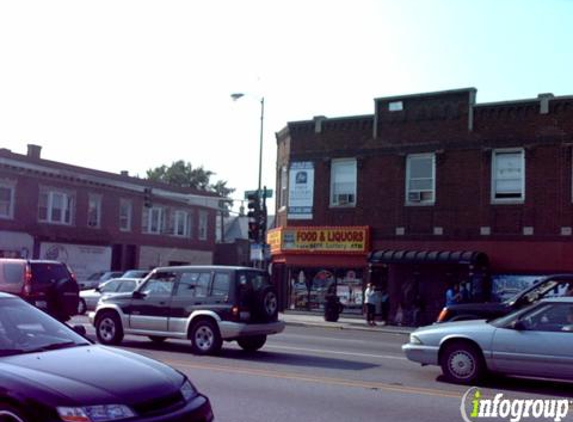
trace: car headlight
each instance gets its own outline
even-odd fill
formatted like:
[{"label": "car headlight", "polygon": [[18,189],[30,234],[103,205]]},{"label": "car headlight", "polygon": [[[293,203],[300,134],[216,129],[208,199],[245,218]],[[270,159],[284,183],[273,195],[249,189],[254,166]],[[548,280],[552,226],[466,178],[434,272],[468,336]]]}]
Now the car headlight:
[{"label": "car headlight", "polygon": [[180,389],[180,391],[185,401],[189,401],[193,398],[198,395],[198,391],[196,389],[191,383],[188,379],[185,382]]},{"label": "car headlight", "polygon": [[421,340],[414,334],[410,334],[409,344],[419,345],[423,344]]},{"label": "car headlight", "polygon": [[110,405],[101,405],[78,407],[58,407],[57,410],[61,419],[66,422],[99,422],[116,421],[137,416],[130,408],[124,405],[114,404]]}]

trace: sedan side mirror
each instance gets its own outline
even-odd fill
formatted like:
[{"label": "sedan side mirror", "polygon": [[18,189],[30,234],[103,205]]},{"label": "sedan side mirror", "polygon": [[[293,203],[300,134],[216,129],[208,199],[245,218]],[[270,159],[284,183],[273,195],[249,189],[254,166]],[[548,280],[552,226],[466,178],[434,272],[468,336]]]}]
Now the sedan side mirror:
[{"label": "sedan side mirror", "polygon": [[511,326],[514,330],[521,331],[526,330],[527,327],[526,327],[525,323],[521,320],[516,320]]},{"label": "sedan side mirror", "polygon": [[81,335],[85,337],[87,333],[86,328],[82,325],[74,325],[72,328],[76,333]]}]

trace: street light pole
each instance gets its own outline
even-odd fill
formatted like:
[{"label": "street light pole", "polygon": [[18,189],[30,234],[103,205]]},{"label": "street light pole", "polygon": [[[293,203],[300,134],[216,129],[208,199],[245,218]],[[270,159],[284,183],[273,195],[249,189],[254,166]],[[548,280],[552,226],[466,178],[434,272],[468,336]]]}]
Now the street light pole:
[{"label": "street light pole", "polygon": [[[266,205],[263,210],[263,196],[267,193],[262,191],[262,174],[263,152],[264,128],[264,122],[265,100],[264,96],[260,98],[260,123],[259,146],[259,155],[258,178],[257,193],[259,208],[262,212],[266,212]],[[235,101],[241,98],[247,94],[244,93],[231,93],[231,98]],[[264,239],[265,229],[261,234],[262,239],[259,238],[259,242],[266,243],[266,239]],[[266,221],[266,214],[265,216],[265,223]],[[264,249],[263,252],[264,255]]]}]

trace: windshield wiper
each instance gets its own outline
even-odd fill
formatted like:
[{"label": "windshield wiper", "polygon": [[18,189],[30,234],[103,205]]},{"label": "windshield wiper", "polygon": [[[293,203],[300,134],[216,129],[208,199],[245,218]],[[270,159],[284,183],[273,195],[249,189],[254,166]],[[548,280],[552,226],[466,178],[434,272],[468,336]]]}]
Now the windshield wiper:
[{"label": "windshield wiper", "polygon": [[1,349],[0,352],[0,356],[8,356],[20,354],[25,353],[26,351],[22,349]]},{"label": "windshield wiper", "polygon": [[55,350],[86,345],[90,344],[88,343],[77,343],[74,341],[66,341],[62,342],[50,344],[36,348],[32,349],[28,349],[24,351],[27,353],[33,353],[37,352]]}]

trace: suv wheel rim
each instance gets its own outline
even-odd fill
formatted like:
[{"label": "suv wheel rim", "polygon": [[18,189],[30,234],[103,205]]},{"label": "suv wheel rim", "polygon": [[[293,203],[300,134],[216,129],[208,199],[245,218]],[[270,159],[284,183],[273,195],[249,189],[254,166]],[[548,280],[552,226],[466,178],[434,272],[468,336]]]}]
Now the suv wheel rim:
[{"label": "suv wheel rim", "polygon": [[264,305],[266,313],[270,316],[274,315],[278,305],[277,302],[277,298],[275,294],[271,292],[269,292],[265,297]]},{"label": "suv wheel rim", "polygon": [[110,341],[114,338],[116,329],[115,328],[115,323],[109,318],[106,318],[102,319],[99,325],[99,332],[101,337],[106,341]]},{"label": "suv wheel rim", "polygon": [[202,325],[196,330],[194,338],[195,345],[202,350],[209,350],[213,346],[214,342],[214,334],[210,327]]},{"label": "suv wheel rim", "polygon": [[24,422],[22,419],[13,413],[7,410],[0,410],[0,421],[11,422]]},{"label": "suv wheel rim", "polygon": [[471,355],[464,351],[459,351],[452,354],[449,359],[449,367],[451,372],[456,378],[463,379],[470,377],[473,373],[475,369],[474,361]]}]

